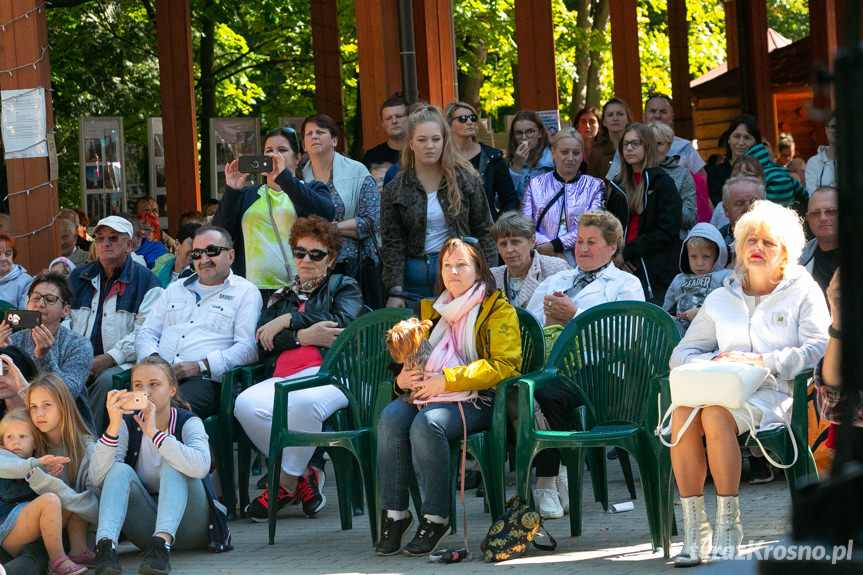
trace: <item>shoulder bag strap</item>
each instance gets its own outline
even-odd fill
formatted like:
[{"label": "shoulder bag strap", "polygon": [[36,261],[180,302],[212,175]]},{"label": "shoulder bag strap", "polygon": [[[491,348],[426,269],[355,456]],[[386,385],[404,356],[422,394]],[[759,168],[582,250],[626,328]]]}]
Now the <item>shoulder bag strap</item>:
[{"label": "shoulder bag strap", "polygon": [[269,192],[269,188],[267,187],[265,194],[267,200],[271,225],[283,256],[285,269],[287,273],[289,282],[292,278],[292,272],[288,257],[282,239],[275,221],[272,203]]},{"label": "shoulder bag strap", "polygon": [[540,214],[535,226],[538,231],[540,227],[545,216],[553,204],[554,204],[563,196],[565,189],[565,184],[563,184],[560,190],[544,208]]}]

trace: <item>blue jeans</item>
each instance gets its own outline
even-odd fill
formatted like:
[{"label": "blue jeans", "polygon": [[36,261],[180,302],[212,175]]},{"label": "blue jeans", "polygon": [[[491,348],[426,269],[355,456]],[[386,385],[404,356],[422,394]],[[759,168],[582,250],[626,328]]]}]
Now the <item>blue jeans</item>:
[{"label": "blue jeans", "polygon": [[[160,479],[159,494],[154,496],[148,493],[134,469],[122,462],[114,462],[103,483],[99,509],[99,519],[96,541],[107,538],[117,543],[121,528],[131,542],[141,549],[146,549],[155,533],[162,532],[170,534],[173,538],[172,549],[189,550],[206,548],[209,542],[208,530],[209,509],[202,480],[185,476],[164,461],[160,468]],[[126,515],[129,507],[133,510],[132,515]]]},{"label": "blue jeans", "polygon": [[[407,258],[405,265],[404,285],[402,287],[403,291],[409,292],[415,294],[424,298],[429,297],[434,297],[434,290],[437,279],[438,261],[438,253],[428,254],[422,258]],[[409,304],[413,302],[405,302]]]},{"label": "blue jeans", "polygon": [[[451,487],[450,466],[450,440],[463,436],[462,420],[457,403],[436,403],[426,405],[421,411],[415,406],[397,398],[382,411],[378,424],[377,459],[382,489],[382,505],[384,510],[402,511],[407,509],[409,504],[409,485],[411,465],[416,473],[422,496],[422,514],[448,517],[450,510]],[[462,403],[468,433],[490,429],[492,409],[491,402],[474,401]]]}]

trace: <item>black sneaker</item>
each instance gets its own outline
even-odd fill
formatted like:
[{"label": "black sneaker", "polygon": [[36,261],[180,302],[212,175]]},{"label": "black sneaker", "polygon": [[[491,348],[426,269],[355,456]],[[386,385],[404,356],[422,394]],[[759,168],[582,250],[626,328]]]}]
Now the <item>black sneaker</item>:
[{"label": "black sneaker", "polygon": [[760,484],[772,482],[775,478],[772,468],[766,458],[762,457],[757,457],[750,455],[749,460],[750,471],[749,472],[749,484]]},{"label": "black sneaker", "polygon": [[[246,506],[245,511],[250,520],[254,522],[266,522],[268,519],[268,490],[265,485],[265,491],[256,499]],[[292,503],[296,503],[297,496],[296,491],[292,494],[288,493],[280,484],[278,492],[278,508],[279,510]]]},{"label": "black sneaker", "polygon": [[105,538],[100,540],[96,546],[96,553],[94,562],[96,575],[120,575],[122,571],[114,544],[110,539]]},{"label": "black sneaker", "polygon": [[166,541],[158,536],[152,536],[148,550],[145,553],[145,558],[144,562],[139,569],[139,573],[143,575],[166,575],[170,573],[171,569],[169,559],[169,555],[170,551]]},{"label": "black sneaker", "polygon": [[423,517],[420,520],[418,529],[413,539],[404,547],[404,553],[410,556],[422,556],[427,555],[436,549],[437,544],[449,532],[449,523],[443,524],[434,523]]},{"label": "black sneaker", "polygon": [[307,473],[304,477],[300,478],[297,487],[297,495],[302,503],[303,510],[306,515],[311,518],[326,505],[326,498],[321,491],[325,483],[326,475],[323,471],[312,467],[307,467]]},{"label": "black sneaker", "polygon": [[376,554],[379,556],[389,556],[394,555],[400,552],[402,548],[402,540],[406,532],[413,524],[413,518],[411,513],[408,509],[406,517],[400,520],[396,520],[386,517],[386,511],[382,518],[382,523],[383,527],[380,541],[376,548]]}]

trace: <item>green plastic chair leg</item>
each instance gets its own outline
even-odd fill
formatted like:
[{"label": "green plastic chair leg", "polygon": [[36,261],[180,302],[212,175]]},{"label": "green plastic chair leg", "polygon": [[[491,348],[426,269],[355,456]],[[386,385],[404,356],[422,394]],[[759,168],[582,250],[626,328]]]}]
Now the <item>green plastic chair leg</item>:
[{"label": "green plastic chair leg", "polygon": [[364,495],[364,483],[362,480],[362,469],[359,461],[355,460],[354,459],[352,469],[352,476],[350,485],[352,486],[352,501],[351,508],[354,516],[360,516],[364,514],[364,505],[363,501]]},{"label": "green plastic chair leg", "polygon": [[591,483],[595,501],[601,503],[606,512],[608,509],[608,500],[607,471],[606,450],[602,447],[590,448],[586,450],[590,469]]},{"label": "green plastic chair leg", "polygon": [[[331,448],[329,451],[335,473],[336,483],[346,487],[351,483],[357,482],[352,480],[354,463],[352,455],[344,449],[339,449]],[[352,498],[353,500],[353,488],[345,488],[341,487],[337,489],[338,496],[341,525],[342,530],[347,530],[352,528],[353,509]]]},{"label": "green plastic chair leg", "polygon": [[246,517],[245,510],[250,502],[249,483],[250,479],[252,446],[250,441],[243,430],[239,429],[237,438],[238,450],[237,462],[239,489],[239,508],[238,512],[240,517]]},{"label": "green plastic chair leg", "polygon": [[630,458],[629,454],[623,450],[617,450],[618,455],[618,459],[620,463],[625,480],[631,499],[636,499],[636,493]]},{"label": "green plastic chair leg", "polygon": [[227,444],[220,428],[218,416],[211,416],[205,420],[204,426],[209,438],[212,451],[216,461],[219,480],[224,503],[227,509],[229,519],[234,519],[236,515],[236,492],[233,474],[233,455],[232,444]]}]

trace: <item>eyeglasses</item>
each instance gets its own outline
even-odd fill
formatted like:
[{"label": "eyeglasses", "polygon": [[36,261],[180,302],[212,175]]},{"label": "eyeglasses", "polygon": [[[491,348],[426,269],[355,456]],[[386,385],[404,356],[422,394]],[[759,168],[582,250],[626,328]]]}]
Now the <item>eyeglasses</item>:
[{"label": "eyeglasses", "polygon": [[640,140],[632,140],[628,141],[622,141],[622,149],[627,150],[635,150],[640,148],[644,143]]},{"label": "eyeglasses", "polygon": [[317,249],[308,250],[301,247],[292,248],[292,253],[295,260],[299,261],[303,259],[307,256],[312,262],[318,262],[324,259],[328,254],[328,252],[323,250]]},{"label": "eyeglasses", "polygon": [[806,216],[815,219],[822,217],[833,217],[837,216],[838,212],[838,208],[827,208],[819,210],[813,210],[806,213]]},{"label": "eyeglasses", "polygon": [[193,260],[197,260],[201,259],[202,255],[205,254],[210,258],[214,258],[219,256],[222,251],[228,251],[232,249],[228,247],[212,245],[208,245],[205,249],[194,249],[189,252],[189,257]]},{"label": "eyeglasses", "polygon": [[460,123],[465,124],[469,120],[473,123],[477,123],[478,116],[475,114],[472,114],[468,115],[461,115],[454,118],[454,119],[459,121]]},{"label": "eyeglasses", "polygon": [[381,118],[385,122],[390,122],[407,117],[407,113],[401,113],[399,114],[394,114]]},{"label": "eyeglasses", "polygon": [[516,130],[515,129],[514,134],[516,138],[528,137],[528,138],[532,137],[537,134],[538,130],[534,128],[532,128],[524,131]]},{"label": "eyeglasses", "polygon": [[94,241],[98,246],[106,242],[106,241],[111,244],[115,244],[122,239],[126,239],[122,236],[115,235],[111,236],[95,236]]},{"label": "eyeglasses", "polygon": [[64,303],[66,302],[58,296],[50,294],[41,294],[37,292],[32,292],[28,297],[28,302],[32,303],[37,305],[44,301],[46,305],[52,305],[60,301]]}]

